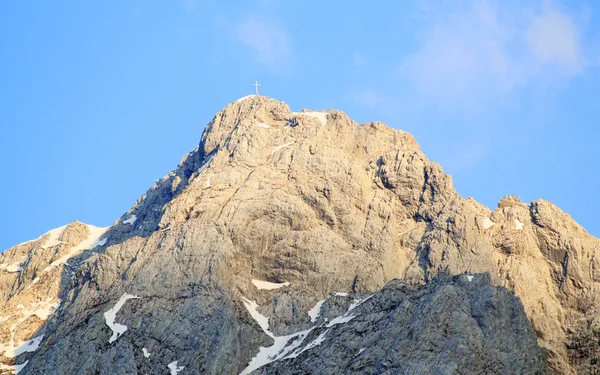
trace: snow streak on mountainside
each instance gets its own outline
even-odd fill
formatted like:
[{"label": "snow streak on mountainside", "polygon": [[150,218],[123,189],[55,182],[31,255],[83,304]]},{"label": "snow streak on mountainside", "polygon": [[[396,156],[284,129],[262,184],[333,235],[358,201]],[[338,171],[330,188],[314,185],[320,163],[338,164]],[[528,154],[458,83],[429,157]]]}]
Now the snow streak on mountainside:
[{"label": "snow streak on mountainside", "polygon": [[[552,370],[565,374],[593,370],[598,356],[585,344],[599,341],[586,327],[600,326],[597,321],[600,274],[600,243],[554,205],[542,200],[526,204],[514,197],[504,197],[494,210],[459,196],[441,167],[427,159],[411,135],[376,122],[359,125],[337,110],[292,112],[286,104],[263,96],[248,96],[228,105],[207,125],[197,149],[185,155],[178,167],[145,192],[132,207],[107,230],[74,222],[27,243],[13,247],[0,256],[0,332],[2,373],[39,374],[109,373],[130,374],[162,373],[207,374],[271,373],[334,360],[336,366],[360,373],[378,373],[377,362],[398,370],[405,351],[377,351],[376,336],[385,334],[381,318],[396,311],[423,314],[430,320],[408,323],[399,318],[395,344],[399,349],[411,341],[415,331],[443,337],[420,344],[411,355],[413,365],[425,371],[433,362],[456,363],[456,369],[471,369],[455,358],[500,355],[484,372],[505,373],[510,366],[531,366],[532,373],[543,371],[542,352]],[[468,274],[452,281],[433,281],[442,269],[453,275]],[[496,348],[523,356],[510,362]],[[451,316],[434,306],[455,306]],[[507,288],[523,302],[512,300],[503,288]],[[527,332],[535,332],[541,352]],[[399,286],[394,279],[403,280],[410,293]],[[479,274],[488,272],[490,279],[483,283]],[[494,336],[491,330],[513,332]],[[447,351],[438,345],[451,342]]]}]

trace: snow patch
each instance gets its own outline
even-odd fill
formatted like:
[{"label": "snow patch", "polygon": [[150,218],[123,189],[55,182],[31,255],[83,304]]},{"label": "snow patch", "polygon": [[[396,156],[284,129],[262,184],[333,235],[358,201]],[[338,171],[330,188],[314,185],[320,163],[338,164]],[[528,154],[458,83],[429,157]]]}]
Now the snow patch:
[{"label": "snow patch", "polygon": [[128,219],[123,221],[123,224],[128,224],[133,225],[137,219],[137,216],[134,214],[132,214]]},{"label": "snow patch", "polygon": [[270,127],[270,126],[264,123],[258,123],[258,125],[259,127],[269,129]]},{"label": "snow patch", "polygon": [[32,239],[34,240],[29,240],[18,244],[12,247],[15,247],[23,245],[36,241],[38,239]]},{"label": "snow patch", "polygon": [[214,157],[215,154],[211,154],[207,159],[201,166],[198,170],[197,169],[196,175],[200,175],[200,173],[206,169]]},{"label": "snow patch", "polygon": [[302,331],[297,333],[285,336],[273,337],[274,341],[273,345],[269,347],[260,347],[256,356],[252,359],[248,365],[239,375],[246,375],[263,366],[276,360],[285,358],[290,353],[296,349],[302,343],[304,339],[312,329]]},{"label": "snow patch", "polygon": [[111,227],[96,227],[92,225],[85,225],[90,233],[87,239],[86,239],[71,249],[71,253],[73,254],[82,250],[93,249],[98,246],[102,246],[107,243],[107,238],[100,239],[108,230]]},{"label": "snow patch", "polygon": [[349,295],[348,293],[344,292],[337,292],[336,291],[335,296],[344,296],[344,297]]},{"label": "snow patch", "polygon": [[483,227],[484,229],[488,229],[495,225],[495,223],[491,221],[489,217],[486,217],[483,221]]},{"label": "snow patch", "polygon": [[31,339],[27,341],[23,342],[16,346],[4,347],[4,345],[0,345],[0,349],[4,351],[3,355],[8,358],[13,358],[23,353],[28,352],[33,352],[37,350],[43,339],[44,335],[40,335]]},{"label": "snow patch", "polygon": [[475,275],[466,275],[467,280],[470,282],[473,280],[474,276]]},{"label": "snow patch", "polygon": [[143,350],[142,351],[145,358],[149,358],[151,354],[152,353],[148,352],[148,351],[145,347],[141,349]]},{"label": "snow patch", "polygon": [[249,312],[254,320],[259,324],[265,333],[274,339],[274,344],[269,347],[260,347],[256,356],[252,359],[248,365],[239,375],[246,375],[263,366],[278,359],[283,358],[298,347],[303,341],[306,336],[313,328],[307,330],[284,336],[274,336],[269,330],[268,318],[259,313],[257,310],[258,305],[253,301],[243,298],[243,302],[246,308]]},{"label": "snow patch", "polygon": [[348,322],[355,318],[355,315],[341,315],[343,316],[339,316],[329,322],[326,326],[328,328],[338,324],[343,324]]},{"label": "snow patch", "polygon": [[43,235],[41,237],[48,235],[49,236],[48,238],[41,247],[41,248],[45,249],[49,247],[55,246],[63,242],[61,240],[60,242],[60,237],[64,231],[67,226],[68,225],[65,225],[58,228],[53,229],[47,232]]},{"label": "snow patch", "polygon": [[330,330],[326,330],[326,331],[322,333],[312,342],[308,345],[307,345],[303,351],[319,345],[324,341],[326,335],[329,331]]},{"label": "snow patch", "polygon": [[347,311],[348,312],[352,311],[355,308],[372,297],[373,295],[374,294],[362,299],[355,299],[351,305],[349,307]]},{"label": "snow patch", "polygon": [[158,180],[156,181],[159,182],[164,182],[168,180],[170,178],[176,175],[175,174],[174,172],[169,172],[169,173]]},{"label": "snow patch", "polygon": [[244,305],[250,314],[252,318],[256,321],[266,334],[274,338],[274,336],[269,330],[269,318],[262,315],[257,310],[258,306],[255,302],[242,297]]},{"label": "snow patch", "polygon": [[277,152],[278,151],[283,149],[293,144],[295,142],[289,142],[275,147],[271,152],[271,155]]},{"label": "snow patch", "polygon": [[274,283],[260,280],[252,279],[252,282],[257,289],[262,290],[272,290],[281,288],[285,286],[289,286],[290,284],[289,282],[279,283]]},{"label": "snow patch", "polygon": [[127,326],[116,323],[115,322],[116,313],[121,309],[125,302],[129,299],[134,299],[139,297],[125,293],[119,300],[115,305],[115,306],[104,313],[105,321],[107,325],[114,332],[109,340],[109,344],[115,341],[127,330]]},{"label": "snow patch", "polygon": [[44,301],[33,303],[30,309],[25,310],[23,307],[21,313],[25,316],[21,319],[24,321],[29,317],[34,315],[43,320],[45,320],[50,316],[57,310],[60,305],[60,300],[52,301],[52,297]]},{"label": "snow patch", "polygon": [[47,299],[46,301],[34,304],[35,310],[26,310],[22,312],[24,315],[29,316],[34,315],[43,320],[45,320],[49,317],[56,312],[60,305],[60,300],[51,303],[52,299]]},{"label": "snow patch", "polygon": [[[329,329],[325,330],[314,340],[308,344],[298,352],[296,352],[314,328],[323,327],[323,323],[318,326],[314,326],[309,329],[285,336],[275,336],[267,329],[269,328],[268,319],[257,312],[257,304],[243,297],[244,304],[251,315],[259,324],[265,333],[274,339],[274,344],[269,347],[260,347],[259,351],[246,367],[239,375],[247,375],[259,368],[267,364],[278,360],[282,360],[296,357],[305,351],[319,345],[324,341]],[[348,316],[349,309],[345,314],[334,319],[324,327],[329,328],[335,325],[345,323],[353,319],[354,315]],[[319,301],[309,312],[312,321],[316,320],[324,301]],[[368,300],[372,295],[364,299],[355,302],[356,305]]]},{"label": "snow patch", "polygon": [[326,334],[330,331],[329,330],[328,328],[325,332],[321,333],[315,340],[311,342],[307,345],[301,350],[297,352],[295,352],[285,357],[286,359],[291,358],[295,358],[299,356],[302,353],[308,350],[321,344],[325,339]]},{"label": "snow patch", "polygon": [[0,269],[5,269],[7,272],[12,273],[21,271],[24,267],[22,265],[26,258],[23,258],[23,259],[10,265],[2,264],[0,265]]},{"label": "snow patch", "polygon": [[43,320],[45,320],[54,313],[60,304],[60,300],[57,302],[52,302],[52,299],[47,299],[46,301],[38,302],[31,304],[32,306],[27,310],[20,304],[19,313],[8,317],[1,321],[6,321],[11,318],[20,314],[23,314],[9,327],[10,337],[7,343],[0,343],[0,353],[9,358],[13,358],[21,353],[35,351],[39,346],[43,338],[43,335],[31,339],[24,342],[15,340],[17,328],[29,318],[34,315]]},{"label": "snow patch", "polygon": [[514,220],[515,228],[518,230],[522,230],[524,225],[523,223],[522,223],[517,219]]},{"label": "snow patch", "polygon": [[308,311],[308,314],[311,320],[311,322],[315,322],[318,318],[321,312],[321,308],[323,304],[326,300],[320,300],[322,301],[318,301],[313,308]]},{"label": "snow patch", "polygon": [[178,366],[178,361],[174,361],[169,364],[168,367],[170,370],[170,375],[176,375],[186,367],[184,366]]},{"label": "snow patch", "polygon": [[[67,228],[68,224],[51,230],[45,233],[34,240],[30,240],[22,243],[16,246],[25,244],[39,240],[47,235],[49,237],[45,241],[40,247],[44,249],[58,245],[63,242],[60,239],[60,238],[66,228]],[[95,227],[91,225],[85,225],[90,229]],[[108,229],[106,228],[98,228],[101,229]],[[0,267],[1,269],[1,264]]]},{"label": "snow patch", "polygon": [[244,100],[252,97],[256,96],[258,95],[253,94],[252,95],[248,95],[240,98],[235,101],[237,103],[244,101]]},{"label": "snow patch", "polygon": [[107,240],[106,238],[100,239],[108,230],[111,227],[96,227],[92,225],[85,225],[90,233],[88,237],[77,245],[70,249],[69,253],[55,261],[50,264],[49,266],[44,269],[44,272],[48,272],[53,268],[62,264],[67,264],[67,261],[78,253],[84,250],[93,249],[98,246],[102,246],[106,244]]}]

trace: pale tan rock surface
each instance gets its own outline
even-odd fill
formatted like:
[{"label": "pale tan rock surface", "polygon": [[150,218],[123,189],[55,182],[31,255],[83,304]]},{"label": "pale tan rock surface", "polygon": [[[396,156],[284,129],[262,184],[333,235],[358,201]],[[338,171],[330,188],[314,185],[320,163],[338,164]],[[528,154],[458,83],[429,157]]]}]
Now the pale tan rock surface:
[{"label": "pale tan rock surface", "polygon": [[[504,197],[493,211],[469,198],[461,198],[452,186],[452,180],[437,163],[428,161],[412,135],[377,122],[359,125],[339,111],[293,113],[284,103],[263,96],[253,96],[226,106],[206,127],[198,148],[185,156],[176,170],[158,181],[102,237],[108,241],[94,250],[70,252],[85,236],[85,227],[75,222],[66,228],[59,244],[43,249],[44,238],[11,248],[0,256],[0,317],[11,317],[0,323],[0,340],[7,346],[14,330],[22,341],[44,334],[39,350],[17,356],[16,364],[29,360],[21,374],[66,373],[102,368],[99,373],[156,373],[175,360],[193,373],[234,374],[242,370],[262,346],[271,342],[245,310],[243,298],[256,302],[276,337],[310,327],[308,310],[333,292],[375,292],[395,277],[414,284],[424,283],[445,268],[452,274],[489,272],[493,283],[513,291],[520,299],[538,337],[538,344],[547,351],[550,368],[560,373],[574,373],[581,360],[580,345],[566,349],[599,310],[600,243],[553,204],[542,200],[526,204],[513,197]],[[59,303],[59,309],[47,319],[21,321],[22,329],[11,329],[20,318],[18,304],[32,310],[35,303]],[[126,301],[114,321],[129,328],[113,343],[107,342],[112,333],[103,316],[126,293],[140,297]],[[274,290],[258,290],[251,279],[291,284]],[[43,272],[55,261],[67,255],[72,260]],[[144,358],[142,347],[155,354]],[[14,360],[5,356],[2,363],[11,364]]]}]

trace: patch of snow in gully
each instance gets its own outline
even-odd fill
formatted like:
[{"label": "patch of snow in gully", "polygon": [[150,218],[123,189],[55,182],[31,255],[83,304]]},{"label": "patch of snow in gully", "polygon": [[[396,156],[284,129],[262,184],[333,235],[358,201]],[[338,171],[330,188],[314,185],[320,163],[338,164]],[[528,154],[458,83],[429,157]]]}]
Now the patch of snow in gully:
[{"label": "patch of snow in gully", "polygon": [[127,326],[115,323],[115,318],[117,313],[128,299],[134,299],[139,297],[125,293],[119,300],[115,305],[115,306],[104,313],[105,321],[107,325],[114,332],[109,340],[109,344],[115,341],[127,330]]},{"label": "patch of snow in gully", "polygon": [[287,286],[291,285],[290,284],[289,282],[279,283],[274,283],[260,280],[252,279],[252,282],[257,289],[262,290],[272,290],[281,288]]}]

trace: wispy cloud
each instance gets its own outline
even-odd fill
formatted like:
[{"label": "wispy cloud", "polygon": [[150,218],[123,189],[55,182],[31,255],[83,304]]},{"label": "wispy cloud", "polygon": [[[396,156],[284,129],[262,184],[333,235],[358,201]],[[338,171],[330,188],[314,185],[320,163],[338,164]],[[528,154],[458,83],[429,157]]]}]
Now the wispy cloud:
[{"label": "wispy cloud", "polygon": [[578,32],[573,20],[566,15],[553,10],[549,10],[543,14],[533,18],[531,25],[527,31],[527,39],[531,51],[538,63],[545,64],[552,64],[570,74],[575,74],[582,70],[584,62],[579,41]]},{"label": "wispy cloud", "polygon": [[585,65],[577,27],[571,16],[547,6],[537,14],[518,9],[509,9],[504,5],[496,3],[478,2],[464,9],[431,16],[424,32],[424,37],[417,51],[403,60],[399,68],[400,73],[418,92],[422,101],[443,107],[470,106],[476,107],[486,100],[495,100],[527,84],[538,77],[548,78],[553,75],[564,77],[580,73]]},{"label": "wispy cloud", "polygon": [[240,42],[251,50],[257,62],[273,67],[281,67],[289,62],[292,55],[292,51],[287,34],[283,28],[273,23],[253,18],[248,18],[235,28],[235,35],[238,41]]}]

